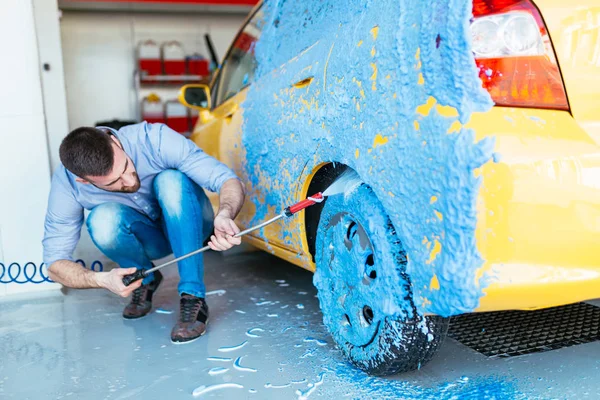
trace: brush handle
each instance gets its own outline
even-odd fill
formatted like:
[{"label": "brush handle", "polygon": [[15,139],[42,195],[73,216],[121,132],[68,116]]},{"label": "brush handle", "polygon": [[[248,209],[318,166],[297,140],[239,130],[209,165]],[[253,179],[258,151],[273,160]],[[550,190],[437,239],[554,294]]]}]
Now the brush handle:
[{"label": "brush handle", "polygon": [[132,274],[126,275],[122,278],[122,281],[125,286],[129,286],[130,285],[134,282],[141,279],[145,278],[145,271],[143,270],[137,270],[136,272]]}]

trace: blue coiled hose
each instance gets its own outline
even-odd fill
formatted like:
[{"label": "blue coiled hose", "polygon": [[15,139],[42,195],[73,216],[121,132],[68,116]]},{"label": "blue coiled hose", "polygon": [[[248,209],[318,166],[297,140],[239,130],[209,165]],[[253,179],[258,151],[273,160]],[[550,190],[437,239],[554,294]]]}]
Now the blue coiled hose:
[{"label": "blue coiled hose", "polygon": [[[20,284],[32,283],[35,284],[41,284],[46,282],[51,283],[53,282],[44,272],[47,268],[44,262],[39,265],[39,266],[33,262],[27,262],[22,266],[16,262],[10,263],[7,268],[5,264],[0,262],[0,283],[5,284],[13,283]],[[99,272],[103,271],[103,263],[95,259],[91,264],[89,268],[93,271]],[[76,262],[87,268],[86,264],[83,260],[79,259]]]}]

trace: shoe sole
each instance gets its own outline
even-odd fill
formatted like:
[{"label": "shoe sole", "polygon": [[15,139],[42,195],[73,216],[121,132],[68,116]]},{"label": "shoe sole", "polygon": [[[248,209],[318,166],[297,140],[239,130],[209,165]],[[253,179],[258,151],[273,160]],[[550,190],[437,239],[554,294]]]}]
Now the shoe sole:
[{"label": "shoe sole", "polygon": [[[177,345],[182,345],[191,343],[199,339],[206,334],[206,328],[204,332],[203,332],[197,337],[193,339],[186,341],[180,341],[176,342],[171,339],[171,343]],[[209,322],[207,318],[207,322],[206,320],[205,325],[206,327],[208,323]]]},{"label": "shoe sole", "polygon": [[138,317],[134,317],[134,318],[122,316],[123,319],[129,321],[142,319],[148,316],[151,312],[151,311],[146,314],[142,316]]}]

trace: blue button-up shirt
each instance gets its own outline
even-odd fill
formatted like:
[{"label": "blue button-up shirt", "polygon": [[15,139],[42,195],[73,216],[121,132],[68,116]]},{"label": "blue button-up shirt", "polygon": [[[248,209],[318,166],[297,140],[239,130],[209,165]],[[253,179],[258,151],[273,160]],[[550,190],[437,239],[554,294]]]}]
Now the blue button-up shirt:
[{"label": "blue button-up shirt", "polygon": [[158,173],[168,169],[178,169],[200,186],[214,192],[219,192],[222,185],[228,180],[237,178],[233,171],[217,160],[206,154],[192,142],[163,124],[149,124],[144,122],[139,124],[123,127],[118,132],[110,128],[102,128],[110,130],[120,141],[124,150],[134,163],[141,185],[140,189],[135,193],[118,193],[105,191],[94,186],[76,182],[76,176],[60,165],[53,174],[45,223],[45,232],[43,242],[44,254],[43,258],[47,266],[59,260],[73,260],[72,255],[79,240],[84,217],[84,209],[90,210],[98,205],[109,202],[117,202],[130,207],[146,215],[153,220],[160,218],[161,212],[153,191],[153,180]]}]

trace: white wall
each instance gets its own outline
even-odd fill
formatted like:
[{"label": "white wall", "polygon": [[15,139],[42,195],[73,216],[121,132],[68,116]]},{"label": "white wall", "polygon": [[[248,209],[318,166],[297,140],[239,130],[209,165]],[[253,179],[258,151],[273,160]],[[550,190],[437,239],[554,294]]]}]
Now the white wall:
[{"label": "white wall", "polygon": [[[30,261],[40,265],[42,260],[43,223],[50,184],[50,169],[43,103],[36,32],[33,13],[32,0],[2,0],[0,15],[0,46],[4,57],[11,55],[9,60],[5,58],[0,63],[0,85],[2,92],[0,99],[0,195],[0,262],[7,266],[15,261],[23,265]],[[0,295],[24,291],[54,288],[58,286],[54,284],[36,285],[0,284]]]},{"label": "white wall", "polygon": [[49,143],[49,152],[52,171],[59,165],[58,151],[61,140],[68,132],[68,123],[65,84],[59,22],[60,12],[57,5],[57,0],[33,0],[33,8],[35,25],[37,34],[39,61],[40,65],[48,64],[50,70],[41,69],[43,102],[46,120],[46,127]]},{"label": "white wall", "polygon": [[73,129],[83,125],[92,125],[101,120],[120,119],[136,119],[138,108],[133,76],[135,65],[135,50],[139,41],[149,39],[159,42],[174,40],[182,42],[187,54],[198,52],[208,57],[203,35],[210,32],[219,57],[223,57],[229,45],[246,17],[239,15],[161,14],[87,12],[65,11],[60,24],[62,38],[69,121],[69,128]]}]

